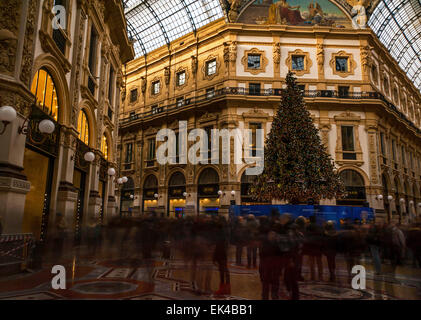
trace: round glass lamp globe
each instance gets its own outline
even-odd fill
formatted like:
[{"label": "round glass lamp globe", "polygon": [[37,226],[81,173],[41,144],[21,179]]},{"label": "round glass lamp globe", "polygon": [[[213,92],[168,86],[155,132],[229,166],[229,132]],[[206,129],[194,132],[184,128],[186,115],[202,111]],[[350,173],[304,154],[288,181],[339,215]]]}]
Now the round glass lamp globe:
[{"label": "round glass lamp globe", "polygon": [[52,134],[53,133],[55,129],[55,125],[54,124],[51,120],[45,119],[40,122],[38,128],[39,126],[39,131],[42,133],[48,134]]},{"label": "round glass lamp globe", "polygon": [[89,151],[90,152],[86,152],[84,156],[85,161],[90,162],[92,162],[95,158],[95,157],[94,153]]},{"label": "round glass lamp globe", "polygon": [[109,168],[108,171],[108,175],[110,176],[114,176],[116,172],[114,168]]},{"label": "round glass lamp globe", "polygon": [[122,176],[123,183],[125,183],[129,180],[128,179],[125,175],[123,178]]},{"label": "round glass lamp globe", "polygon": [[13,107],[9,106],[4,106],[0,107],[0,121],[2,121],[11,122],[15,120],[17,115],[16,111]]},{"label": "round glass lamp globe", "polygon": [[123,184],[123,179],[122,178],[118,178],[117,181],[118,184]]}]

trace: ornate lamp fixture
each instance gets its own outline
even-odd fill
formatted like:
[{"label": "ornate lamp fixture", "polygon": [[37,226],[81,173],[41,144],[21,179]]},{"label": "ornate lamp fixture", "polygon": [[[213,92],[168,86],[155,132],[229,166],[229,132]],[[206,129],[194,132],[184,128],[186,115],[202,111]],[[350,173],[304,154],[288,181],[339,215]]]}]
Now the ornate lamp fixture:
[{"label": "ornate lamp fixture", "polygon": [[8,125],[16,119],[17,115],[16,111],[13,107],[9,106],[4,106],[0,107],[0,121],[2,122],[3,126],[2,130],[0,131],[0,135],[4,134],[5,131]]}]

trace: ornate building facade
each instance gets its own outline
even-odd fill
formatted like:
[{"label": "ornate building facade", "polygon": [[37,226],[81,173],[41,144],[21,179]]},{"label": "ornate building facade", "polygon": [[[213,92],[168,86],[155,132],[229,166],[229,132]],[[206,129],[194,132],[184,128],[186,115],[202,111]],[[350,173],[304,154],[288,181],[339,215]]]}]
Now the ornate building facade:
[{"label": "ornate building facade", "polygon": [[1,50],[0,73],[0,102],[2,107],[11,106],[17,113],[14,121],[2,122],[0,141],[0,198],[3,233],[31,233],[38,239],[44,239],[60,215],[64,217],[66,227],[71,232],[79,233],[81,226],[92,217],[105,219],[116,211],[116,205],[111,167],[117,167],[115,157],[120,101],[120,87],[123,83],[122,64],[134,58],[134,51],[126,33],[126,23],[122,1],[86,0],[12,0],[0,2],[0,42]]},{"label": "ornate building facade", "polygon": [[230,204],[254,203],[247,191],[252,178],[243,174],[247,165],[225,164],[176,164],[158,165],[156,151],[160,144],[155,138],[158,131],[163,128],[179,130],[179,121],[187,121],[187,129],[263,129],[266,134],[270,131],[272,118],[280,102],[279,94],[288,70],[294,71],[300,85],[307,105],[327,149],[332,156],[347,188],[347,198],[321,202],[327,204],[341,204],[374,207],[379,216],[403,220],[421,212],[421,94],[369,27],[360,29],[356,24],[365,22],[351,17],[351,6],[344,1],[335,3],[325,0],[302,12],[282,1],[231,1],[231,9],[227,3],[227,19],[221,18],[144,55],[128,64],[125,70],[126,85],[122,98],[118,147],[116,156],[121,176],[127,176],[130,180],[119,189],[122,212],[131,211],[140,214],[152,209],[168,217],[217,211],[226,215]]}]

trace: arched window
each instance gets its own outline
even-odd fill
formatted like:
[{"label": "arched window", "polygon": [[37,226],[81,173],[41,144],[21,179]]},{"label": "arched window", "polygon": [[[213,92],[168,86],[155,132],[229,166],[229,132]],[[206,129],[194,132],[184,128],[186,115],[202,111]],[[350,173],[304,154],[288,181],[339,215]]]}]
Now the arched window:
[{"label": "arched window", "polygon": [[46,69],[42,68],[41,67],[35,75],[33,79],[31,88],[31,92],[35,95],[38,106],[50,115],[57,121],[58,119],[59,103],[56,88],[53,79]]},{"label": "arched window", "polygon": [[354,170],[347,169],[340,172],[340,177],[345,186],[346,194],[345,198],[337,201],[337,204],[344,205],[354,205],[358,206],[365,205],[366,199],[366,194],[364,180],[360,173]]},{"label": "arched window", "polygon": [[108,160],[108,151],[109,149],[108,144],[108,140],[105,134],[104,134],[102,138],[101,145],[101,151],[105,159]]},{"label": "arched window", "polygon": [[219,178],[218,174],[214,169],[210,168],[206,168],[200,175],[198,183],[200,184],[198,185],[211,184],[215,184],[219,183]]},{"label": "arched window", "polygon": [[78,125],[79,139],[87,145],[89,145],[89,127],[88,118],[86,112],[83,110],[81,110],[79,114]]}]

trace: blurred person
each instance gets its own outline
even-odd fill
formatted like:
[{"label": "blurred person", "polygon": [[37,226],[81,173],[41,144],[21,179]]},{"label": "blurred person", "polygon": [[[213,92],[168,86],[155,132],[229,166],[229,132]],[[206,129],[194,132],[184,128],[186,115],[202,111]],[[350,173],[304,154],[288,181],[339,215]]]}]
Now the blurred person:
[{"label": "blurred person", "polygon": [[62,256],[63,250],[67,235],[67,224],[64,216],[59,212],[57,212],[56,217],[54,232],[53,240],[53,244],[52,248],[53,252],[53,263],[57,263]]},{"label": "blurred person", "polygon": [[298,266],[299,264],[299,256],[301,253],[304,235],[298,230],[298,226],[294,222],[290,214],[286,213],[280,216],[278,229],[279,237],[278,241],[281,254],[281,270],[284,270],[284,283],[289,294],[291,300],[299,300],[299,286],[298,288],[299,272]]},{"label": "blurred person", "polygon": [[373,261],[374,268],[376,276],[381,274],[381,263],[380,252],[381,240],[382,226],[372,221],[368,230],[366,238],[370,251]]},{"label": "blurred person", "polygon": [[336,282],[336,260],[337,246],[336,248],[338,234],[335,228],[333,221],[327,221],[324,226],[323,239],[322,253],[326,256],[329,272],[329,278],[331,282]]},{"label": "blurred person", "polygon": [[323,280],[323,269],[321,247],[322,243],[322,235],[323,231],[321,227],[316,223],[316,216],[310,216],[308,225],[306,229],[306,235],[305,233],[306,240],[305,245],[304,252],[309,258],[311,278],[312,282],[316,280],[315,273],[316,275],[316,264],[317,266],[318,276],[318,280],[321,281]]},{"label": "blurred person", "polygon": [[219,289],[215,293],[215,295],[227,295],[231,294],[230,273],[229,273],[227,253],[229,242],[228,227],[225,218],[221,216],[217,219],[213,233],[214,238],[215,242],[215,247],[213,257],[213,261],[218,267],[220,278],[220,284]]},{"label": "blurred person", "polygon": [[418,264],[418,268],[419,266],[421,269],[421,223],[417,221],[415,223],[411,224],[409,228],[407,233],[406,244],[407,248],[409,248],[412,252],[415,260]]},{"label": "blurred person", "polygon": [[232,242],[234,246],[235,244],[236,250],[236,265],[238,266],[242,266],[242,261],[243,249],[246,244],[246,222],[243,217],[239,216],[236,220],[233,226],[232,235]]},{"label": "blurred person", "polygon": [[246,228],[247,240],[247,267],[250,268],[256,268],[257,264],[257,252],[259,244],[258,243],[258,223],[254,215],[250,213],[247,217]]},{"label": "blurred person", "polygon": [[297,263],[298,281],[304,281],[302,274],[303,256],[304,252],[303,252],[305,240],[305,238],[306,226],[307,222],[305,218],[306,217],[300,216],[295,220],[295,223],[297,227],[297,232],[299,232],[301,238],[302,244],[301,243],[302,248],[301,249],[297,254]]},{"label": "blurred person", "polygon": [[259,271],[260,277],[262,284],[262,300],[268,300],[270,295],[273,300],[279,300],[279,284],[281,272],[281,252],[278,243],[279,237],[273,228],[266,224],[260,229],[261,233],[261,245],[259,249],[260,258]]}]

